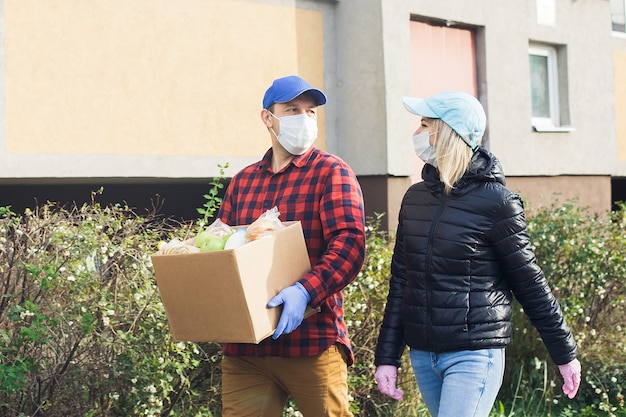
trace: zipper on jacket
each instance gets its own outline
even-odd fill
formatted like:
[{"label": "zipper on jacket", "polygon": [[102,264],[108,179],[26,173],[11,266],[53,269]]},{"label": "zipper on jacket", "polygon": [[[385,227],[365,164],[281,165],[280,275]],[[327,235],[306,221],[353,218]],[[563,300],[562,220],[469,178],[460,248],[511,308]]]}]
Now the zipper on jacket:
[{"label": "zipper on jacket", "polygon": [[426,287],[427,319],[427,341],[428,349],[431,353],[433,351],[432,344],[432,304],[431,300],[432,288],[431,262],[433,249],[435,230],[436,230],[442,213],[445,207],[447,199],[447,195],[442,192],[442,197],[432,222],[428,237],[427,248],[425,263],[425,283]]}]

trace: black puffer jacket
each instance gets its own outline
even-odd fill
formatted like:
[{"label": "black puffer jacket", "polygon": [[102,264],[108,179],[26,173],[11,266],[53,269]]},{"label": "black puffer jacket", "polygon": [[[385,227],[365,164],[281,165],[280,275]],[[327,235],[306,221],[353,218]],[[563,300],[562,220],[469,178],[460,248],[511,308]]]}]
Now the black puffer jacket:
[{"label": "black puffer jacket", "polygon": [[511,302],[514,295],[540,334],[555,364],[566,364],[577,357],[576,344],[542,271],[536,263],[527,230],[523,204],[519,196],[505,187],[504,176],[497,158],[481,147],[475,153],[468,170],[450,194],[444,194],[437,170],[427,163],[421,173],[424,181],[411,186],[403,197],[392,264],[390,288],[375,355],[375,365],[398,365],[405,346],[425,351],[440,352],[507,347],[511,336]]}]

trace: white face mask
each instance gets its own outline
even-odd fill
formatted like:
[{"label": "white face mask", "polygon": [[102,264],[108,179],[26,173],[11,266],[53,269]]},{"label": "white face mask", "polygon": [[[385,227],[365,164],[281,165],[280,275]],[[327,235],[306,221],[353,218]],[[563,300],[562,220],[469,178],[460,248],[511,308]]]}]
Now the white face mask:
[{"label": "white face mask", "polygon": [[427,163],[437,168],[436,147],[430,145],[430,137],[432,134],[428,132],[423,132],[413,137],[414,148],[418,157]]},{"label": "white face mask", "polygon": [[294,155],[301,155],[309,149],[317,137],[318,129],[316,120],[310,117],[305,114],[301,114],[290,116],[277,117],[270,112],[271,115],[279,120],[280,124],[280,131],[278,135],[271,129],[272,132],[282,146],[290,153]]}]

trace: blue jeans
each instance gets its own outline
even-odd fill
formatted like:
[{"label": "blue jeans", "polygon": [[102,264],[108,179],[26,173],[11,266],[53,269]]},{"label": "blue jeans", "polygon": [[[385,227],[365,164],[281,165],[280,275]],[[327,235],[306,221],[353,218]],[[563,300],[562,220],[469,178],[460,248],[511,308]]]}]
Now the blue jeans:
[{"label": "blue jeans", "polygon": [[454,352],[436,353],[410,349],[410,357],[415,376],[421,395],[433,417],[487,417],[492,408],[502,383],[505,364],[505,349],[466,350]]}]

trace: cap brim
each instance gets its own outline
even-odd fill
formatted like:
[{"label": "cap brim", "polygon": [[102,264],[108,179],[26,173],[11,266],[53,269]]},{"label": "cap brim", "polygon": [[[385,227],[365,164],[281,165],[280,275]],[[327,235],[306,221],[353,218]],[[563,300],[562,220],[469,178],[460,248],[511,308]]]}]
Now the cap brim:
[{"label": "cap brim", "polygon": [[430,106],[426,103],[424,99],[420,98],[407,97],[403,97],[403,103],[405,108],[410,112],[416,115],[424,117],[433,118],[439,118],[440,116],[430,108]]},{"label": "cap brim", "polygon": [[320,106],[326,104],[326,96],[321,90],[313,88],[308,88],[300,91],[292,92],[289,94],[284,95],[276,100],[275,103],[284,103],[288,102],[305,93],[309,93],[314,99],[316,106]]}]

